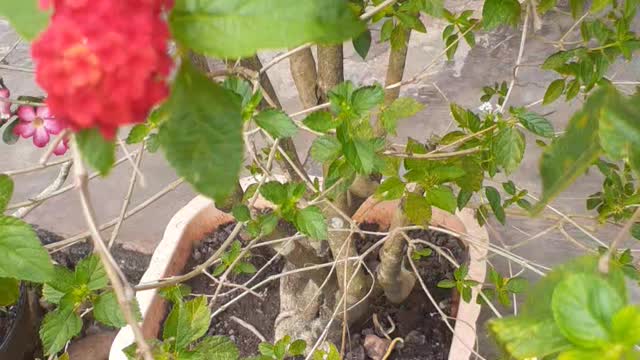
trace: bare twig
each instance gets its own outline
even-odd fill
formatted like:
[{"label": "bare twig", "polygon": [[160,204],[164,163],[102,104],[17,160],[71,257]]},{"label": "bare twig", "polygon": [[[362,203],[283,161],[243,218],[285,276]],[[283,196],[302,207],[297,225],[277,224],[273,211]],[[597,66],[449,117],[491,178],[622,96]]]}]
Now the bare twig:
[{"label": "bare twig", "polygon": [[94,211],[89,198],[88,187],[88,176],[85,169],[74,137],[73,143],[71,147],[75,164],[75,175],[79,194],[84,215],[90,230],[94,245],[94,250],[98,255],[103,265],[112,286],[118,302],[126,321],[132,330],[138,346],[138,350],[142,355],[145,360],[153,360],[150,347],[146,341],[141,328],[136,319],[131,303],[134,297],[134,293],[130,286],[109,252],[100,234],[95,221]]},{"label": "bare twig", "polygon": [[39,161],[39,164],[43,165],[47,163],[49,159],[61,141],[70,134],[70,130],[69,129],[65,129],[60,132],[48,146],[45,152],[42,156]]},{"label": "bare twig", "polygon": [[618,232],[616,236],[605,253],[600,259],[599,264],[599,268],[600,272],[604,273],[608,273],[609,269],[609,265],[610,259],[612,255],[616,250],[619,245],[627,238],[632,227],[640,218],[640,207],[636,209],[636,210],[631,217]]},{"label": "bare twig", "polygon": [[33,203],[20,208],[11,215],[18,218],[22,218],[30,212],[37,207],[39,201],[47,197],[52,193],[60,189],[68,177],[73,162],[74,161],[70,160],[61,166],[60,170],[57,176],[52,183],[48,186],[39,194],[33,199]]},{"label": "bare twig", "polygon": [[234,321],[245,328],[251,332],[259,339],[263,342],[267,341],[265,337],[252,325],[239,318],[235,316],[230,316],[230,319]]},{"label": "bare twig", "polygon": [[[42,164],[31,166],[25,168],[10,170],[2,172],[4,174],[8,176],[13,176],[25,174],[40,170],[67,162],[71,160],[71,158],[65,158],[56,160],[46,164]],[[0,102],[1,100],[3,98],[0,98]]]},{"label": "bare twig", "polygon": [[529,25],[530,10],[532,5],[528,1],[526,4],[527,8],[524,16],[524,20],[521,38],[518,54],[513,71],[513,76],[504,99],[503,103],[500,108],[499,112],[503,112],[506,106],[510,97],[516,82],[519,66],[522,60],[523,55],[526,41],[527,37],[527,33]]},{"label": "bare twig", "polygon": [[142,161],[144,150],[145,145],[145,141],[143,141],[137,154],[136,155],[135,164],[132,173],[128,188],[123,201],[120,211],[119,217],[114,229],[111,234],[110,239],[108,243],[108,248],[111,249],[119,233],[119,231],[123,222],[130,203],[132,194],[135,187],[136,181],[138,178],[138,173],[135,169],[139,169]]}]

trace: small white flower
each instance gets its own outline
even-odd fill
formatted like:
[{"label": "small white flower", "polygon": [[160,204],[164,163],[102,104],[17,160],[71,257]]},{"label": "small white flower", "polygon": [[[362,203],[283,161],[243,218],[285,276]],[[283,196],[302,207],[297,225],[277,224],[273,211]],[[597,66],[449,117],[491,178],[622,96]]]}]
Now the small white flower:
[{"label": "small white flower", "polygon": [[493,105],[489,102],[483,102],[478,108],[479,111],[483,113],[489,113],[493,112]]}]

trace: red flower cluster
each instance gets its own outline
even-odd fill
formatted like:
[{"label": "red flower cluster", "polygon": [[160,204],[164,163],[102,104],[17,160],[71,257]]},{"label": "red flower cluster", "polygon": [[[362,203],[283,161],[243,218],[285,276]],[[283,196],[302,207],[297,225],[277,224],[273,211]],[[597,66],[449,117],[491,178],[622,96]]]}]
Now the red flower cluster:
[{"label": "red flower cluster", "polygon": [[32,45],[32,54],[36,64],[36,80],[47,93],[47,104],[56,118],[65,120],[73,130],[98,127],[106,138],[112,138],[120,125],[143,122],[151,108],[168,96],[168,86],[166,80],[172,65],[167,49],[169,36],[168,27],[161,11],[171,5],[172,0],[39,0],[42,7],[54,6],[54,13],[50,25]]}]

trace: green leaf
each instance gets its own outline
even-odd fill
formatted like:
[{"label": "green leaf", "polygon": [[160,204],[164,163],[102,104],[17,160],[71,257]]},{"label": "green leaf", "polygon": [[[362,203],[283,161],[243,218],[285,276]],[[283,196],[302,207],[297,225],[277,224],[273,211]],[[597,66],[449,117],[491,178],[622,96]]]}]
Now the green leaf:
[{"label": "green leaf", "polygon": [[509,292],[518,294],[523,292],[527,289],[528,285],[528,281],[524,278],[518,277],[513,277],[515,278],[511,278],[507,281],[506,288]]},{"label": "green leaf", "polygon": [[[195,346],[195,348],[189,354],[188,360],[237,360],[239,357],[239,352],[236,346],[229,338],[222,336],[212,336],[205,338]],[[182,355],[179,359],[183,359]]]},{"label": "green leaf", "polygon": [[281,183],[277,181],[271,181],[263,184],[260,188],[260,194],[267,200],[271,202],[276,205],[282,205],[288,202],[288,194],[287,185]]},{"label": "green leaf", "polygon": [[155,153],[158,149],[160,144],[159,142],[159,138],[157,134],[153,133],[152,135],[151,133],[147,139],[146,145],[146,149],[150,152],[148,153]]},{"label": "green leaf", "polygon": [[176,303],[181,303],[183,298],[191,293],[191,289],[188,285],[182,284],[178,284],[178,285],[162,288],[159,291],[159,295],[164,298],[175,304]]},{"label": "green leaf", "polygon": [[566,96],[566,100],[568,101],[576,97],[578,94],[580,90],[580,82],[578,79],[574,79],[567,85]]},{"label": "green leaf", "polygon": [[406,215],[408,219],[412,224],[421,225],[426,225],[430,222],[432,214],[431,204],[422,196],[415,193],[408,193],[405,200],[404,209]]},{"label": "green leaf", "polygon": [[524,136],[520,131],[512,127],[505,127],[498,132],[494,140],[493,147],[493,151],[496,163],[504,168],[505,171],[508,175],[518,168],[523,158],[526,144]]},{"label": "green leaf", "polygon": [[387,19],[384,23],[381,28],[380,33],[380,41],[383,42],[388,40],[391,38],[392,32],[394,29],[394,23],[392,19]]},{"label": "green leaf", "polygon": [[397,99],[388,107],[383,110],[380,116],[380,120],[388,133],[395,134],[398,120],[413,116],[422,110],[425,106],[412,98],[405,97]]},{"label": "green leaf", "polygon": [[151,129],[148,125],[144,124],[136,124],[130,131],[126,139],[126,143],[129,144],[134,144],[142,142],[149,133]]},{"label": "green leaf", "polygon": [[437,287],[442,288],[453,288],[457,285],[456,281],[448,279],[444,279],[446,280],[440,280],[442,281],[438,282]]},{"label": "green leaf", "polygon": [[360,173],[365,174],[371,174],[374,170],[376,156],[377,144],[376,140],[353,139],[345,144],[343,144],[343,149],[345,157],[350,164]]},{"label": "green leaf", "polygon": [[86,284],[89,290],[97,290],[105,288],[109,282],[107,274],[98,256],[96,255],[90,255],[90,256],[80,261],[77,265],[75,271],[75,285]]},{"label": "green leaf", "polygon": [[557,0],[541,0],[538,5],[538,10],[540,14],[543,14],[550,10],[556,6]]},{"label": "green leaf", "polygon": [[577,177],[582,175],[599,155],[601,151],[598,136],[598,111],[602,101],[602,93],[594,93],[586,102],[582,110],[573,115],[568,124],[563,135],[546,147],[540,162],[540,170],[543,186],[543,191],[541,200],[533,209],[534,214],[538,212],[559,193],[571,184]]},{"label": "green leaf", "polygon": [[491,30],[501,25],[509,25],[513,26],[517,25],[520,19],[521,8],[520,3],[516,0],[486,0],[482,9],[483,24],[486,30]]},{"label": "green leaf", "polygon": [[74,312],[73,308],[63,307],[65,308],[58,308],[54,311],[47,313],[43,320],[39,333],[45,355],[49,355],[54,354],[62,350],[67,342],[80,333],[82,326],[82,319]]},{"label": "green leaf", "polygon": [[11,199],[13,192],[14,188],[14,184],[12,180],[9,176],[0,173],[0,214],[4,212]]},{"label": "green leaf", "polygon": [[49,22],[50,12],[40,11],[38,4],[38,0],[14,1],[0,1],[0,17],[8,19],[14,29],[24,38],[29,41],[34,40],[47,26]]},{"label": "green leaf", "polygon": [[445,44],[447,60],[452,61],[459,45],[458,36],[458,34],[452,34],[454,35],[450,35],[445,41]]},{"label": "green leaf", "polygon": [[509,180],[509,181],[502,183],[503,188],[508,194],[513,196],[517,194],[516,193],[517,190],[513,181]]},{"label": "green leaf", "polygon": [[397,24],[393,29],[390,37],[391,49],[395,51],[399,51],[407,46],[408,42],[408,35],[407,37],[408,32],[406,30],[401,24]]},{"label": "green leaf", "polygon": [[274,356],[274,345],[271,344],[266,342],[263,342],[258,345],[258,349],[261,354],[264,355],[272,357]]},{"label": "green leaf", "polygon": [[53,268],[47,252],[41,243],[31,226],[18,219],[0,215],[0,258],[0,277],[9,277],[21,280],[26,280],[40,283],[49,280],[53,275]]},{"label": "green leaf", "polygon": [[459,210],[461,210],[466,206],[473,195],[473,192],[465,190],[460,190],[460,191],[457,198],[457,206]]},{"label": "green leaf", "polygon": [[480,128],[480,120],[478,116],[469,110],[463,108],[457,104],[451,103],[450,107],[451,113],[453,117],[460,126],[460,127],[468,129],[474,132],[478,131]]},{"label": "green leaf", "polygon": [[54,274],[51,281],[44,284],[43,289],[43,296],[46,301],[52,304],[58,304],[64,295],[72,291],[76,285],[75,278],[75,274],[71,271],[64,267],[56,265],[54,268]]},{"label": "green leaf", "polygon": [[374,84],[376,85],[362,87],[354,91],[351,98],[351,104],[355,112],[362,115],[376,106],[381,104],[384,100],[384,91],[379,84]]},{"label": "green leaf", "polygon": [[[612,88],[608,88],[605,101],[599,112],[599,137],[601,146],[611,160],[621,160],[626,157],[631,157],[637,153],[637,150],[640,146],[640,127],[637,122],[638,116],[640,113],[640,105],[637,97],[627,98],[623,97],[619,92]],[[640,168],[632,162],[631,164],[635,171],[640,172]]]},{"label": "green leaf", "polygon": [[162,126],[160,133],[160,143],[170,164],[199,192],[218,201],[222,200],[235,188],[243,157],[242,122],[239,97],[209,80],[205,75],[199,73],[187,62],[183,62],[172,89],[171,95],[165,104],[170,113],[169,118]]},{"label": "green leaf", "polygon": [[297,126],[295,124],[285,113],[280,110],[270,109],[260,113],[254,118],[257,124],[275,138],[281,138],[290,137],[296,134],[297,130]]},{"label": "green leaf", "polygon": [[629,305],[619,310],[612,319],[611,326],[611,336],[614,341],[631,347],[640,342],[640,323],[640,309],[636,306]]},{"label": "green leaf", "polygon": [[444,9],[444,1],[442,0],[425,0],[421,2],[422,4],[422,10],[426,13],[432,16],[437,18],[441,18],[443,17]]},{"label": "green leaf", "polygon": [[393,176],[384,180],[376,190],[375,195],[378,198],[384,200],[392,200],[401,198],[404,192],[405,188],[405,183],[400,180],[397,176]]},{"label": "green leaf", "polygon": [[294,356],[303,356],[307,345],[305,341],[300,339],[299,340],[295,340],[289,347],[288,352],[289,355]]},{"label": "green leaf", "polygon": [[14,134],[14,130],[13,129],[21,122],[17,119],[14,120],[5,127],[2,137],[3,142],[4,142],[9,145],[13,145],[14,144],[19,140],[19,136]]},{"label": "green leaf", "polygon": [[20,284],[18,280],[11,278],[0,278],[0,306],[3,307],[9,306],[17,303],[20,295]]},{"label": "green leaf", "polygon": [[295,217],[295,224],[297,229],[302,233],[309,236],[315,240],[325,240],[328,238],[328,234],[326,221],[320,209],[315,206],[309,206],[298,211]]},{"label": "green leaf", "polygon": [[370,48],[371,42],[371,33],[368,29],[363,32],[351,41],[355,50],[362,59],[365,60]]},{"label": "green leaf", "polygon": [[412,29],[419,32],[425,33],[427,32],[425,26],[422,22],[418,16],[400,11],[395,13],[396,16],[404,26],[405,28]]},{"label": "green leaf", "polygon": [[245,205],[241,204],[236,206],[232,209],[232,213],[234,217],[237,221],[247,221],[251,220],[251,216],[249,208]]},{"label": "green leaf", "polygon": [[565,88],[565,79],[558,79],[551,82],[544,95],[543,100],[543,104],[549,104],[553,102],[561,96]]},{"label": "green leaf", "polygon": [[514,358],[519,359],[524,359],[537,357],[542,358],[546,356],[572,347],[571,343],[565,338],[557,327],[552,319],[544,319],[527,316],[517,316],[491,320],[489,323],[489,329],[491,333],[502,347],[505,352]]},{"label": "green leaf", "polygon": [[199,1],[177,0],[169,18],[172,34],[179,44],[200,53],[217,58],[243,58],[254,54],[260,49],[273,49],[295,47],[306,42],[321,43],[340,43],[364,31],[364,25],[348,7],[346,2],[341,0],[248,0],[240,2],[233,0],[205,0]]},{"label": "green leaf", "polygon": [[609,341],[609,328],[614,314],[624,307],[626,301],[607,281],[596,275],[576,274],[568,277],[557,285],[552,295],[552,309],[554,318],[558,327],[565,337],[575,344],[585,348],[601,347]]},{"label": "green leaf", "polygon": [[434,206],[454,214],[457,206],[457,202],[456,198],[451,189],[445,186],[440,186],[431,188],[426,191],[426,198],[429,203]]},{"label": "green leaf", "polygon": [[422,259],[423,257],[427,257],[431,255],[433,252],[434,251],[430,248],[423,248],[425,249],[414,250],[411,256],[413,260],[417,260],[415,261]]},{"label": "green leaf", "polygon": [[636,239],[639,240],[640,240],[640,223],[634,223],[630,231],[632,236]]},{"label": "green leaf", "polygon": [[548,120],[542,116],[535,113],[526,111],[523,107],[518,109],[512,109],[512,113],[521,124],[527,129],[536,135],[544,137],[551,138],[556,134],[553,127],[549,120]]},{"label": "green leaf", "polygon": [[247,81],[238,77],[234,76],[230,76],[225,79],[223,83],[223,87],[232,91],[236,94],[240,96],[241,100],[241,107],[244,109],[251,99],[253,95],[252,85]]},{"label": "green leaf", "polygon": [[83,158],[91,167],[99,172],[101,176],[105,176],[109,173],[115,162],[115,143],[104,138],[98,129],[86,129],[80,131],[75,134],[76,141]]},{"label": "green leaf", "polygon": [[124,327],[127,323],[118,304],[115,292],[109,291],[100,295],[93,303],[93,314],[96,320],[105,325],[110,327],[119,328]]},{"label": "green leaf", "polygon": [[501,203],[501,198],[500,193],[493,187],[489,186],[485,188],[485,193],[493,212],[498,220],[503,224],[505,223],[505,215],[504,210]]},{"label": "green leaf", "polygon": [[257,270],[253,264],[244,262],[241,262],[237,264],[236,265],[233,269],[236,273],[241,274],[253,274],[257,272]]},{"label": "green leaf", "polygon": [[315,139],[311,147],[311,157],[315,160],[321,163],[332,161],[339,157],[342,152],[342,145],[335,137],[331,136],[322,136]]},{"label": "green leaf", "polygon": [[312,130],[325,133],[332,129],[336,129],[338,122],[334,120],[332,116],[329,112],[323,111],[319,111],[313,113],[308,116],[303,120],[303,124]]},{"label": "green leaf", "polygon": [[165,321],[163,333],[163,339],[166,340],[173,338],[175,342],[175,349],[185,349],[192,342],[203,336],[209,328],[210,318],[211,314],[205,297],[201,296],[185,303],[176,303]]}]

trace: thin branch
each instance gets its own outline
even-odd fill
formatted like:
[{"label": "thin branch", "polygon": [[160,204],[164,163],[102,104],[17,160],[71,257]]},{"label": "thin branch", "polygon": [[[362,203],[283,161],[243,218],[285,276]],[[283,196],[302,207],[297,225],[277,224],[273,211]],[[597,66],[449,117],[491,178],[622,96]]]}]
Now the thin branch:
[{"label": "thin branch", "polygon": [[640,218],[640,207],[636,209],[636,210],[631,217],[618,232],[616,236],[610,245],[607,251],[601,258],[599,264],[599,268],[600,272],[604,273],[608,273],[609,269],[609,264],[612,254],[616,252],[617,247],[627,238],[632,227]]},{"label": "thin branch", "polygon": [[[62,194],[73,189],[75,185],[71,184],[61,188],[45,196],[39,197],[36,199],[32,199],[23,202],[12,204],[7,207],[7,210],[17,209],[19,208],[33,205],[38,206],[45,201],[52,198]],[[126,158],[122,158],[114,163],[114,167],[120,164],[126,160]],[[99,176],[99,172],[95,172],[89,176],[89,180]],[[71,162],[73,159],[67,158],[61,163]]]},{"label": "thin branch", "polygon": [[117,299],[119,307],[121,309],[126,321],[132,330],[138,346],[138,350],[142,355],[145,360],[153,360],[153,356],[149,345],[145,339],[141,328],[137,321],[135,313],[132,308],[131,303],[134,297],[134,293],[115,261],[111,256],[104,242],[96,225],[93,207],[89,199],[88,184],[88,176],[83,164],[77,145],[74,137],[72,146],[73,156],[75,164],[75,175],[79,194],[84,215],[90,230],[94,245],[94,250],[98,255],[104,267]]},{"label": "thin branch", "polygon": [[69,160],[68,162],[64,163],[61,167],[57,176],[52,183],[48,186],[39,194],[34,198],[33,203],[27,205],[16,210],[12,215],[13,216],[18,218],[22,218],[30,212],[37,207],[38,203],[47,197],[54,192],[60,189],[68,177],[73,161]]},{"label": "thin branch", "polygon": [[20,37],[10,48],[0,59],[0,63],[2,63],[16,48],[21,42],[22,40]]},{"label": "thin branch", "polygon": [[8,176],[14,176],[19,175],[26,174],[37,171],[64,163],[69,161],[72,159],[67,157],[62,159],[56,160],[46,164],[40,164],[24,168],[5,171],[2,173]]},{"label": "thin branch", "polygon": [[454,157],[462,156],[475,153],[482,151],[482,149],[478,147],[474,147],[476,148],[467,149],[453,152],[449,152],[421,154],[411,154],[399,152],[392,151],[388,151],[383,153],[385,155],[402,158],[417,159],[426,159],[437,160],[449,158]]},{"label": "thin branch", "polygon": [[263,342],[267,341],[265,337],[252,325],[239,318],[235,316],[230,316],[230,319],[234,321],[255,335],[257,338]]},{"label": "thin branch", "polygon": [[138,178],[138,172],[135,171],[135,169],[139,169],[142,161],[144,150],[145,145],[145,141],[142,141],[140,148],[136,156],[134,168],[132,171],[132,173],[128,188],[122,203],[118,220],[113,231],[112,231],[110,239],[108,243],[108,248],[111,249],[119,233],[119,231],[123,222],[130,203],[132,194],[135,187],[136,182]]},{"label": "thin branch", "polygon": [[3,69],[17,71],[31,73],[35,73],[35,69],[22,67],[15,66],[9,65],[0,64],[0,69]]},{"label": "thin branch", "polygon": [[[127,212],[124,219],[126,219],[134,215],[150,205],[168,193],[172,191],[185,181],[181,178],[171,183],[161,190],[134,208]],[[62,248],[70,246],[85,239],[91,235],[90,231],[85,231],[74,236],[60,241],[45,245],[48,250],[59,250]],[[99,226],[99,230],[102,231],[111,227],[117,224],[118,218],[114,218],[108,222],[104,223]]]},{"label": "thin branch", "polygon": [[500,108],[499,112],[503,112],[506,106],[510,97],[516,82],[518,71],[523,57],[525,45],[527,37],[527,33],[529,25],[530,10],[532,5],[528,1],[526,6],[527,6],[525,14],[522,33],[521,38],[520,45],[517,57],[513,71],[513,76],[504,99],[503,103]]},{"label": "thin branch", "polygon": [[45,152],[42,156],[39,161],[39,164],[42,165],[46,164],[60,142],[63,141],[66,136],[70,134],[70,130],[69,129],[65,129],[60,132],[48,146]]}]

